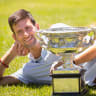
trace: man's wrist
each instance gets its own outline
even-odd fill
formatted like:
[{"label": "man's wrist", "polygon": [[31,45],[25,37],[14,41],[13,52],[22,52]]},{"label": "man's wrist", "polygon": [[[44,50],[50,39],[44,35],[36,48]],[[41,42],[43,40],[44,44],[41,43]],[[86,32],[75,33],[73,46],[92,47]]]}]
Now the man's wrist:
[{"label": "man's wrist", "polygon": [[14,43],[10,49],[9,50],[10,55],[11,54],[13,58],[17,56],[17,51]]},{"label": "man's wrist", "polygon": [[4,62],[1,61],[1,58],[0,60],[0,64],[4,66],[6,68],[10,67],[9,66],[9,65],[4,63]]},{"label": "man's wrist", "polygon": [[10,57],[14,58],[14,57],[18,56],[16,50],[14,53],[14,50],[11,50],[10,53]]}]

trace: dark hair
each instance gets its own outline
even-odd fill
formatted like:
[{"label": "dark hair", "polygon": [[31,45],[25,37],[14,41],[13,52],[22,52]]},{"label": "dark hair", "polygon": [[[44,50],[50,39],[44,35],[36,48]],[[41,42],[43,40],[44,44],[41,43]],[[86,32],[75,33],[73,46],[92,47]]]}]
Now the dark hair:
[{"label": "dark hair", "polygon": [[13,28],[13,24],[15,24],[19,21],[26,18],[29,18],[33,25],[35,25],[36,22],[32,16],[30,12],[23,9],[21,9],[19,10],[14,13],[8,18],[8,22],[10,27],[12,31],[13,32],[14,32]]}]

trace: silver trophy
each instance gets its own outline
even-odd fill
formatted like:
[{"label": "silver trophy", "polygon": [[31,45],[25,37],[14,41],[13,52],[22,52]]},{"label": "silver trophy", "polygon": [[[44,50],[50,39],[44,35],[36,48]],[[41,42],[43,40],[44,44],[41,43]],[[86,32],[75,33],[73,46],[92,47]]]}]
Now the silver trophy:
[{"label": "silver trophy", "polygon": [[53,53],[55,54],[59,54],[61,56],[64,63],[63,65],[63,69],[61,70],[55,70],[53,73],[52,77],[53,91],[53,95],[68,96],[80,96],[86,93],[84,81],[84,70],[82,71],[80,71],[79,67],[74,66],[73,62],[72,62],[74,55],[79,53],[83,51],[91,45],[92,45],[94,40],[95,34],[95,32],[91,29],[93,28],[81,27],[72,27],[68,26],[62,27],[64,26],[61,26],[57,27],[52,27],[48,29],[43,30],[39,30],[37,33],[37,37],[40,41],[41,46],[48,49],[49,50]]}]

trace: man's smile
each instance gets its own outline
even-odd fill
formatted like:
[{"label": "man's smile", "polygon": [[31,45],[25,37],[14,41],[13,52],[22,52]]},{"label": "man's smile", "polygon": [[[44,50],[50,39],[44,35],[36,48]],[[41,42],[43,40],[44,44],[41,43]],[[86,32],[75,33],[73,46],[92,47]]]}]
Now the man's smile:
[{"label": "man's smile", "polygon": [[26,39],[23,40],[26,42],[33,40],[32,36],[30,36]]}]

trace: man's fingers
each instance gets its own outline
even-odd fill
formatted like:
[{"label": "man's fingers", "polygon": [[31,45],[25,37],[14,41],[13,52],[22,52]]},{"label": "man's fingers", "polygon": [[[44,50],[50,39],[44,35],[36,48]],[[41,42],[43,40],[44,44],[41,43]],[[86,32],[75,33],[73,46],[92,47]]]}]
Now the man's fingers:
[{"label": "man's fingers", "polygon": [[19,56],[24,56],[28,54],[29,53],[28,49],[19,44],[18,50]]},{"label": "man's fingers", "polygon": [[15,44],[16,48],[16,49],[18,56],[24,56],[28,54],[29,52],[29,50],[22,45],[17,41],[15,42],[16,46]]},{"label": "man's fingers", "polygon": [[20,46],[19,45],[19,49],[18,49],[20,57],[21,56],[23,56],[24,52],[24,47]]},{"label": "man's fingers", "polygon": [[19,56],[21,51],[20,44],[18,44],[18,47],[17,50]]},{"label": "man's fingers", "polygon": [[27,55],[29,52],[29,50],[25,48],[24,48],[23,52],[23,56]]},{"label": "man's fingers", "polygon": [[50,74],[53,74],[53,71],[56,69],[52,68],[50,70]]}]

